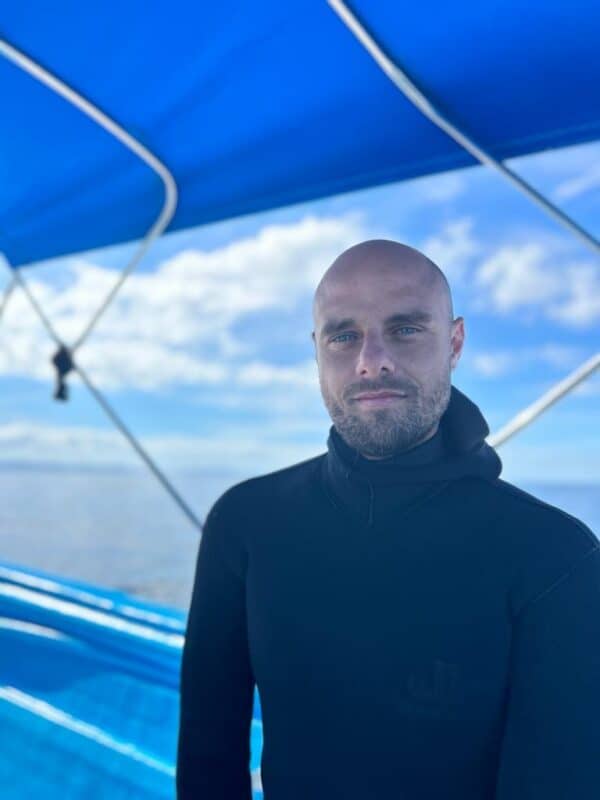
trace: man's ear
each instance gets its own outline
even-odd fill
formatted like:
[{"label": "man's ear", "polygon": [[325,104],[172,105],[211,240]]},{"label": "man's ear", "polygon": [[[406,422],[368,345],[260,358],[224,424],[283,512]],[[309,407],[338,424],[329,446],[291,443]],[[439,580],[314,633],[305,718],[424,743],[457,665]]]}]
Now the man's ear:
[{"label": "man's ear", "polygon": [[464,324],[464,317],[458,317],[453,323],[454,330],[452,335],[451,342],[452,355],[451,358],[451,368],[454,370],[461,356],[464,344],[465,335]]}]

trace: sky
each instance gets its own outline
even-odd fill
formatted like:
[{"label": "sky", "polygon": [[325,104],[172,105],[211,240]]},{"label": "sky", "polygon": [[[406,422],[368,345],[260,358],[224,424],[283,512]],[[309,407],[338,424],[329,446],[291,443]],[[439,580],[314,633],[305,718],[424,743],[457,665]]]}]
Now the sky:
[{"label": "sky", "polygon": [[[311,297],[324,272],[339,252],[367,238],[390,238],[418,248],[438,264],[451,284],[455,315],[465,319],[465,346],[451,381],[480,407],[493,433],[600,349],[600,263],[586,246],[488,167],[479,166],[337,196],[163,236],[126,282],[76,358],[147,451],[166,472],[204,471],[252,478],[323,453],[331,421],[322,401],[312,339]],[[0,323],[0,464],[29,466],[48,464],[63,468],[137,467],[140,461],[76,375],[69,378],[71,400],[63,404],[52,399],[54,376],[49,362],[55,348],[22,292],[12,294]],[[600,483],[600,375],[599,371],[497,450],[504,465],[501,477],[514,483],[537,481]],[[47,261],[25,271],[27,283],[66,343],[78,336],[136,248],[134,243]],[[508,165],[595,235],[600,236],[600,142],[509,160]],[[0,290],[8,283],[8,269],[0,272]]]}]

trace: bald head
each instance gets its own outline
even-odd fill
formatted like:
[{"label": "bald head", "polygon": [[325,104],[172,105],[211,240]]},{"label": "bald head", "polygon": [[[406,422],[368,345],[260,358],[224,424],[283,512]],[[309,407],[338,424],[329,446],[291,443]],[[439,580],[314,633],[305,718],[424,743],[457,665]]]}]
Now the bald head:
[{"label": "bald head", "polygon": [[361,279],[368,275],[376,276],[383,273],[390,275],[396,273],[403,282],[407,279],[425,290],[440,314],[440,319],[446,319],[449,326],[453,320],[453,307],[450,287],[444,274],[437,265],[421,252],[407,245],[390,240],[368,240],[351,247],[338,256],[325,273],[316,289],[313,304],[313,317],[316,325],[323,309],[328,304],[328,300],[343,286]]}]

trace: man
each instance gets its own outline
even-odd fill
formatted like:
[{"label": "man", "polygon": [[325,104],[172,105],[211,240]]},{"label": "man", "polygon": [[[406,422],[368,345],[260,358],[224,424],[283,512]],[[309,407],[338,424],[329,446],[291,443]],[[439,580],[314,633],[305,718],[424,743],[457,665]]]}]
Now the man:
[{"label": "man", "polygon": [[376,239],[348,249],[327,270],[315,293],[313,334],[322,395],[333,422],[324,455],[232,486],[216,501],[208,516],[200,545],[182,663],[177,782],[179,800],[250,800],[249,738],[255,682],[260,695],[264,737],[261,773],[265,800],[592,800],[600,795],[600,541],[581,521],[500,479],[501,460],[484,439],[490,430],[478,407],[450,383],[464,344],[464,318],[453,319],[451,294],[443,273],[424,254],[398,243]]}]

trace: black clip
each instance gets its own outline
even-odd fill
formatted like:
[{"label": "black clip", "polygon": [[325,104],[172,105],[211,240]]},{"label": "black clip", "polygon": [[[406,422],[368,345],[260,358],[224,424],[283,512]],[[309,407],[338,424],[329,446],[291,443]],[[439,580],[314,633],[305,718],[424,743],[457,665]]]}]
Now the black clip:
[{"label": "black clip", "polygon": [[54,399],[63,401],[67,401],[69,397],[69,388],[65,379],[68,373],[74,369],[74,366],[70,350],[65,345],[61,345],[52,358],[52,362],[57,370],[54,395]]}]

